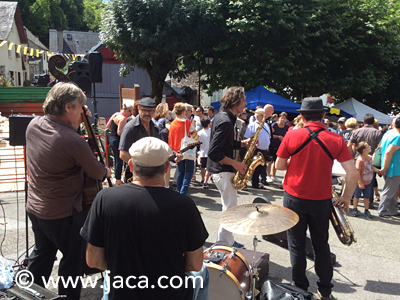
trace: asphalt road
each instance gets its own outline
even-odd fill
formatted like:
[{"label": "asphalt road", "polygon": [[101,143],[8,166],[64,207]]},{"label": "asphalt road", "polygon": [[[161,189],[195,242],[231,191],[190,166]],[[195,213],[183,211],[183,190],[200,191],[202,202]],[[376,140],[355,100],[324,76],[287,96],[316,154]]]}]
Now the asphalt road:
[{"label": "asphalt road", "polygon": [[[349,246],[341,244],[331,226],[330,233],[330,240],[331,252],[335,254],[337,262],[334,267],[333,294],[336,299],[400,299],[400,218],[394,218],[390,220],[377,217],[376,209],[370,211],[374,217],[370,220],[360,217],[356,218],[348,217],[355,233],[358,242]],[[0,201],[4,209],[4,213],[0,208],[0,239],[4,239],[1,245],[1,255],[9,259],[10,263],[20,262],[24,258],[26,245],[25,234],[24,192],[15,193],[0,193]],[[202,216],[210,236],[207,241],[213,243],[216,237],[221,213],[221,206],[219,192],[212,183],[209,190],[202,189],[199,183],[193,183],[189,190],[189,195],[195,202]],[[291,269],[288,250],[264,240],[258,244],[257,251],[270,254],[269,278],[275,282],[291,283]],[[273,204],[282,205],[283,191],[276,182],[265,190],[255,190],[251,189],[247,192],[239,191],[238,204],[251,203],[256,196],[266,196]],[[81,298],[90,300],[101,299],[100,276],[95,274],[91,278],[98,276],[99,281],[95,288],[89,287],[83,289]],[[313,261],[308,259],[307,274],[311,285],[309,291],[316,293],[317,287]],[[253,236],[235,235],[236,240],[245,244],[246,248],[252,250]],[[33,246],[33,234],[29,228],[29,246]],[[383,179],[378,178],[380,193],[383,186]],[[57,273],[59,258],[55,263],[53,274]],[[360,202],[359,209],[363,212],[363,204]],[[283,173],[278,172],[278,177],[282,179]],[[197,178],[201,177],[198,173]]]}]

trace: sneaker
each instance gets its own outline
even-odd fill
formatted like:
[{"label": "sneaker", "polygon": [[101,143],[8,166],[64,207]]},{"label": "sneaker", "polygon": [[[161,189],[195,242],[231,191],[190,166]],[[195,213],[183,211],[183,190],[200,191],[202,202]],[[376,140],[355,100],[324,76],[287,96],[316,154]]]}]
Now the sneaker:
[{"label": "sneaker", "polygon": [[358,217],[360,213],[358,209],[357,208],[353,208],[351,212],[351,216],[354,217]]},{"label": "sneaker", "polygon": [[208,189],[209,188],[209,184],[207,183],[203,183],[202,188],[204,189]]},{"label": "sneaker", "polygon": [[372,216],[369,210],[365,210],[364,215],[366,218],[371,219],[372,217]]},{"label": "sneaker", "polygon": [[234,241],[233,245],[232,246],[232,247],[237,248],[243,248],[244,246],[244,244]]},{"label": "sneaker", "polygon": [[266,180],[267,183],[272,183],[273,181],[274,180],[270,177],[267,177]]},{"label": "sneaker", "polygon": [[272,177],[271,179],[276,182],[281,183],[281,180],[276,177]]}]

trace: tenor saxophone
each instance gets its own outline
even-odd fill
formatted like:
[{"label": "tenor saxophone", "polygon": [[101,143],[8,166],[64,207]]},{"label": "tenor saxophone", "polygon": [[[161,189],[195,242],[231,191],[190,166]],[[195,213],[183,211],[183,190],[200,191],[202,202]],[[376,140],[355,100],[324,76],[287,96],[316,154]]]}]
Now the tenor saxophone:
[{"label": "tenor saxophone", "polygon": [[[340,241],[344,244],[350,246],[353,242],[357,242],[357,240],[354,236],[354,231],[342,207],[335,206],[331,203],[331,215],[330,219],[334,229]],[[338,196],[332,187],[332,200],[337,200]]]},{"label": "tenor saxophone", "polygon": [[254,135],[253,135],[249,144],[249,147],[242,162],[246,164],[247,168],[246,173],[243,175],[238,172],[234,176],[231,181],[233,186],[236,190],[240,190],[244,188],[254,172],[255,168],[260,165],[265,166],[265,159],[261,153],[257,151],[257,154],[253,156],[253,154],[256,149],[256,145],[260,131],[262,130],[266,117],[265,113],[261,122]]}]

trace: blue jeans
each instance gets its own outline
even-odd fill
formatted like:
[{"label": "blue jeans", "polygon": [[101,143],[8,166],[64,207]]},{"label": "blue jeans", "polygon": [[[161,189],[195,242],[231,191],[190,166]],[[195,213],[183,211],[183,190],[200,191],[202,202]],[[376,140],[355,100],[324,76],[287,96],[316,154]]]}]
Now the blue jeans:
[{"label": "blue jeans", "polygon": [[[201,279],[199,278],[195,279],[195,283],[194,288],[192,300],[208,300],[209,288],[209,272],[205,264],[203,263],[202,269],[198,272],[194,272],[194,271],[185,273],[189,276],[197,277],[201,277]],[[202,282],[203,284],[200,283]]]},{"label": "blue jeans", "polygon": [[118,148],[119,148],[119,139],[116,139],[112,137],[110,137],[109,141],[112,148],[114,154],[115,168],[115,179],[116,179],[120,180],[121,178],[123,163],[122,159],[121,161],[119,154],[120,155]]},{"label": "blue jeans", "polygon": [[306,235],[307,227],[309,228],[314,255],[315,267],[315,271],[320,280],[317,281],[318,289],[323,297],[330,295],[333,286],[331,282],[333,275],[333,268],[331,260],[330,248],[328,243],[329,235],[329,224],[331,211],[330,206],[331,199],[321,200],[306,200],[297,198],[284,192],[284,206],[292,210],[298,214],[299,218],[299,222],[293,227],[287,231],[288,245],[292,267],[292,278],[295,285],[307,291],[309,286],[309,282],[306,276],[306,266],[307,266],[305,249],[306,241]]},{"label": "blue jeans", "polygon": [[182,194],[187,195],[189,187],[194,170],[194,161],[185,159],[177,163],[177,192],[181,193]]},{"label": "blue jeans", "polygon": [[362,195],[364,199],[370,199],[371,195],[374,195],[373,190],[373,184],[372,182],[369,184],[365,185],[365,187],[364,189],[360,189],[358,185],[357,186],[354,195],[355,198],[361,198]]}]

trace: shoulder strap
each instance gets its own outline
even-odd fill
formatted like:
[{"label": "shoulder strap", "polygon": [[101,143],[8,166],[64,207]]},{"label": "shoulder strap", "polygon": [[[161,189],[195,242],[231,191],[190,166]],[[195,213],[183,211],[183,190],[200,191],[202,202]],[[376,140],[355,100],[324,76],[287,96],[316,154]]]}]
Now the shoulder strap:
[{"label": "shoulder strap", "polygon": [[321,129],[315,132],[308,128],[308,127],[304,127],[309,131],[309,138],[297,149],[295,151],[291,156],[292,156],[296,154],[306,147],[308,143],[312,140],[316,140],[317,142],[324,151],[330,158],[331,160],[335,160],[334,159],[332,155],[328,149],[319,138],[318,136],[321,131],[325,130],[326,129]]}]

